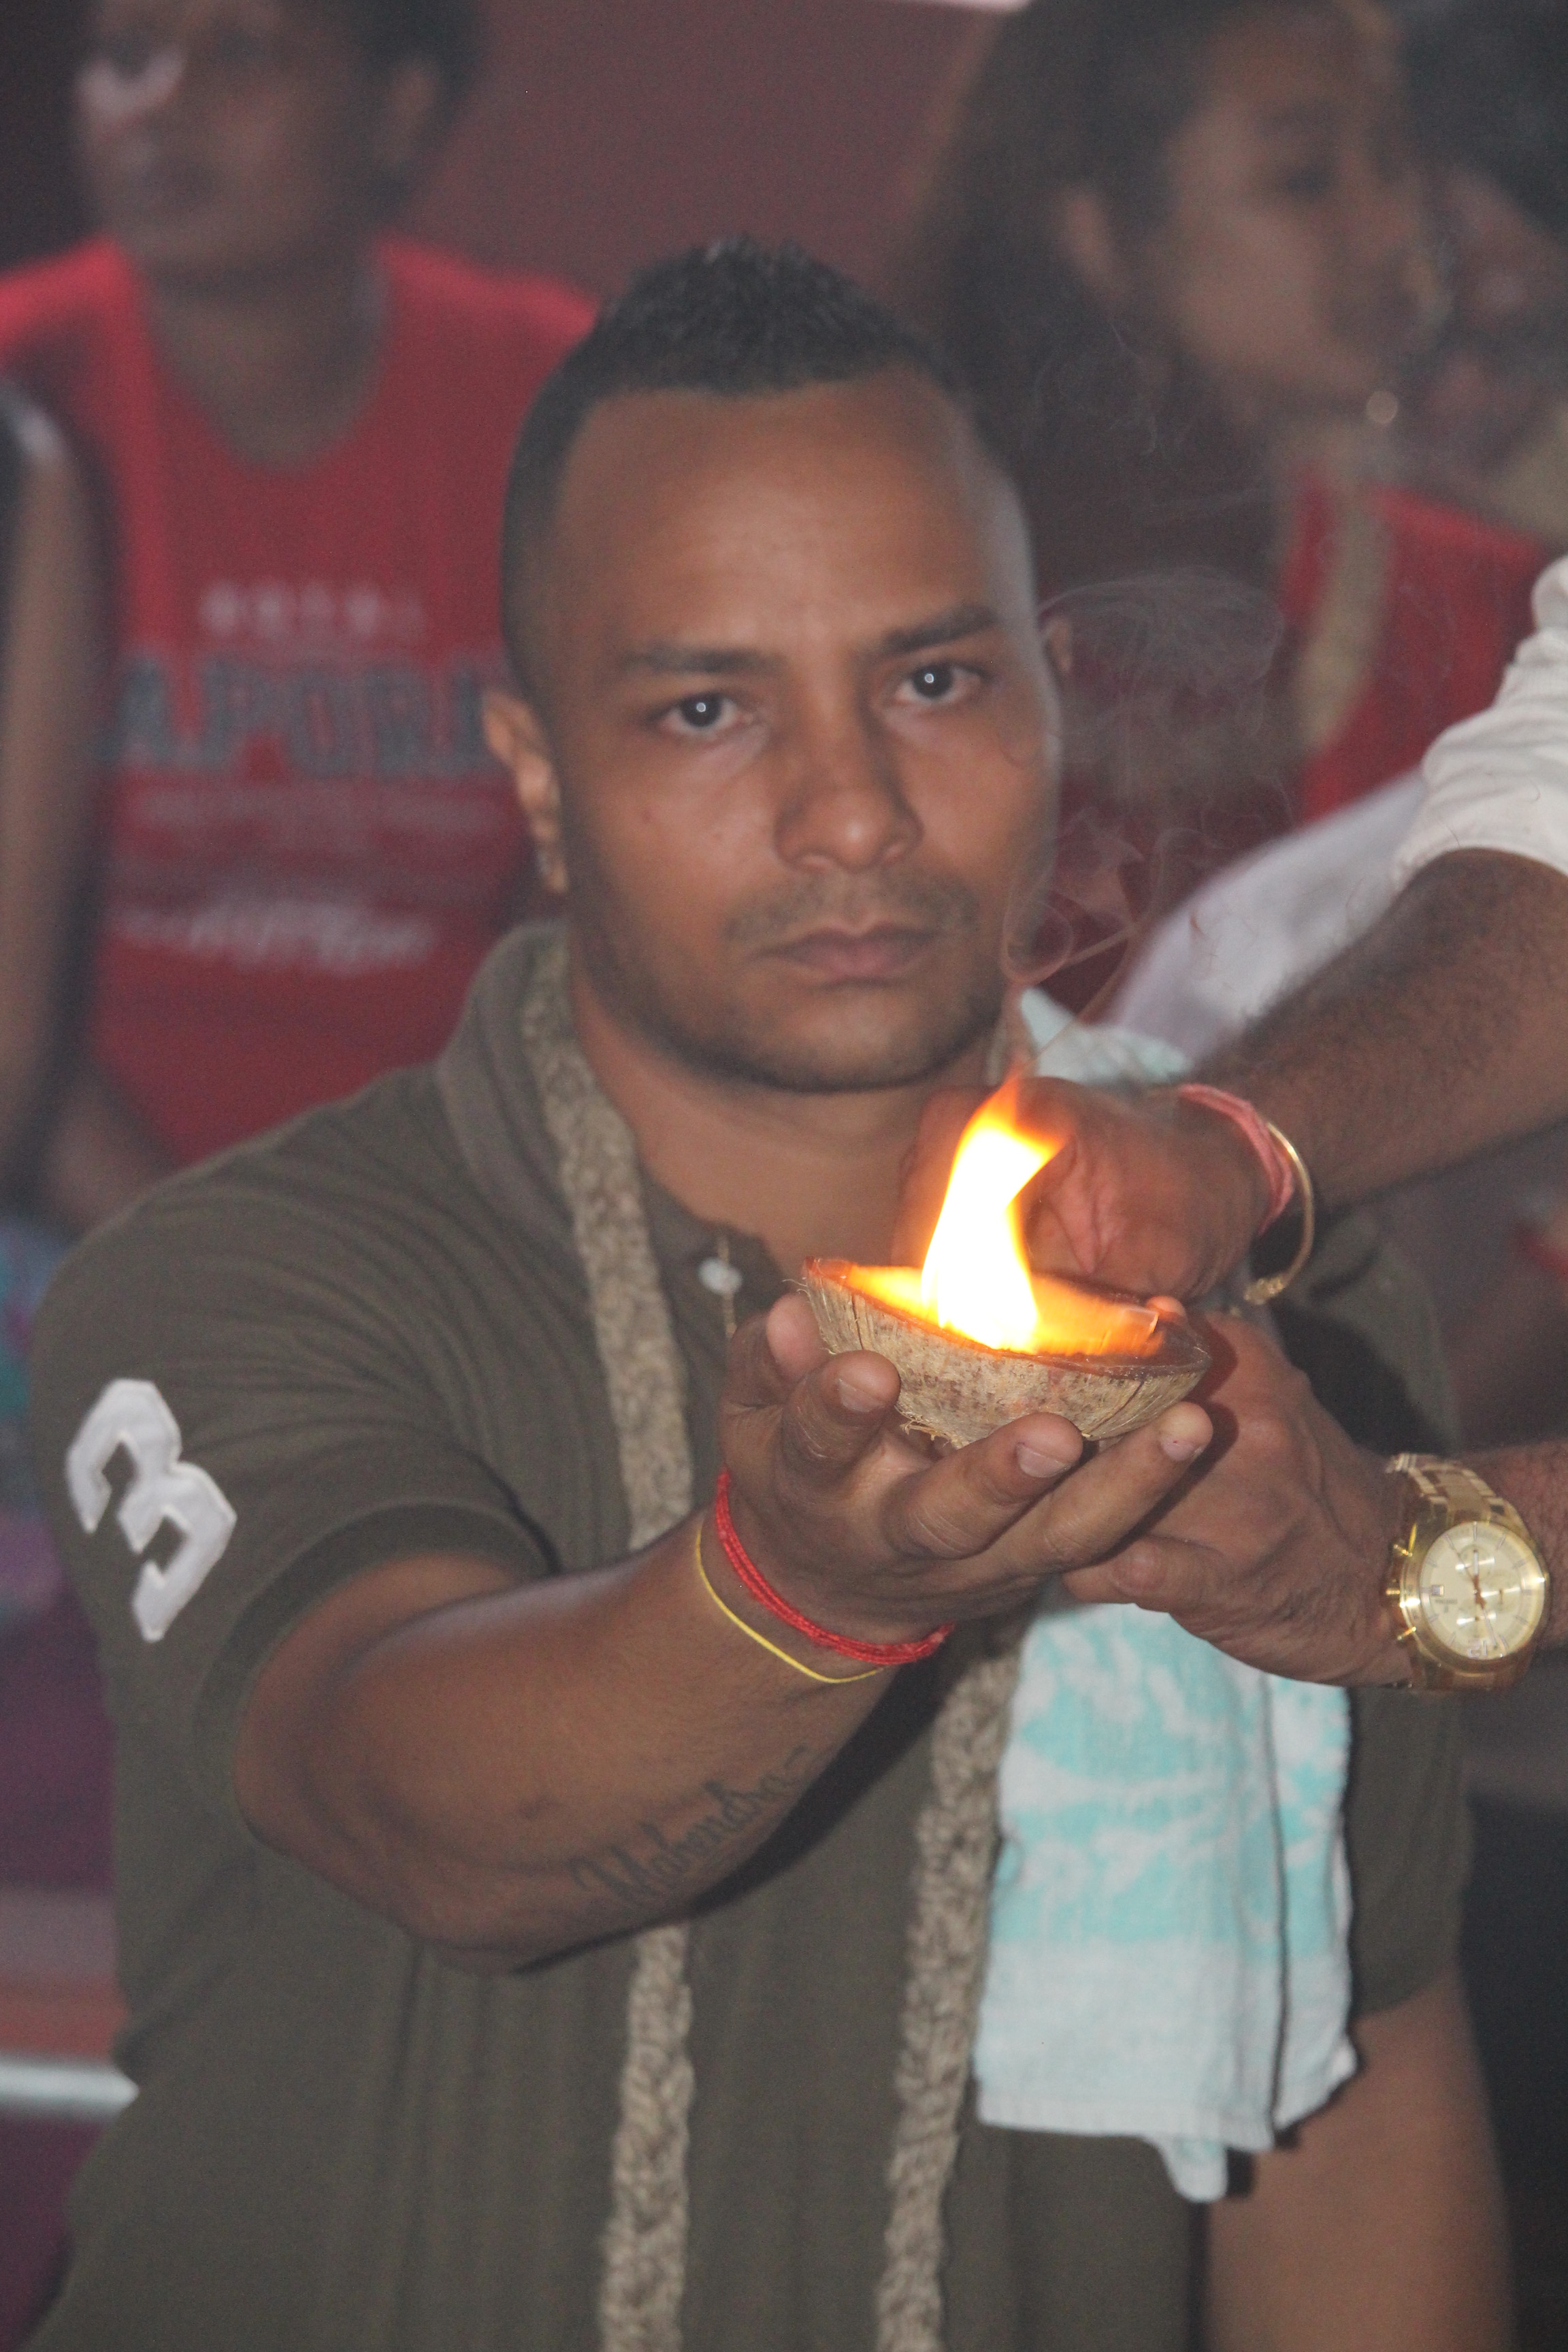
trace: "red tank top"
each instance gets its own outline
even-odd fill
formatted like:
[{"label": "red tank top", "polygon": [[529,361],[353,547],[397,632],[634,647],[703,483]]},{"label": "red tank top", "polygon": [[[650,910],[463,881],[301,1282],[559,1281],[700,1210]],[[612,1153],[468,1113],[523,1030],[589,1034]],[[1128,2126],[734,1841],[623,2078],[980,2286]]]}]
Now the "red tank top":
[{"label": "red tank top", "polygon": [[388,238],[381,251],[389,309],[377,380],[346,436],[304,467],[276,470],[237,459],[157,357],[132,269],[113,245],[100,241],[0,282],[0,362],[67,425],[93,472],[110,535],[113,674],[106,752],[98,934],[89,1003],[89,1050],[167,1149],[186,1162],[440,1048],[479,960],[510,918],[529,845],[510,782],[483,745],[480,697],[505,674],[498,622],[499,508],[515,432],[541,381],[592,316],[579,298],[546,281],[497,278],[409,243]]},{"label": "red tank top", "polygon": [[[1377,625],[1363,680],[1331,740],[1309,756],[1297,783],[1296,819],[1310,824],[1415,768],[1441,731],[1490,704],[1515,648],[1531,628],[1531,591],[1549,555],[1537,541],[1396,487],[1368,485],[1359,492],[1376,519],[1381,545]],[[1334,554],[1335,504],[1321,477],[1309,475],[1299,481],[1293,541],[1278,593],[1288,623],[1300,637],[1308,634],[1326,589]]]}]

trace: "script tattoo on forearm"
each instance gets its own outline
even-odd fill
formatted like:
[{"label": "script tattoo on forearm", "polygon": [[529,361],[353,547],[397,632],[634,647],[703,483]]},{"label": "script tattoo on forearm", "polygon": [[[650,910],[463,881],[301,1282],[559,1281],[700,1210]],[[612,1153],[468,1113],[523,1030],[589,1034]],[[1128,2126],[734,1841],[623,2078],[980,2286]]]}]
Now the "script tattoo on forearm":
[{"label": "script tattoo on forearm", "polygon": [[701,1784],[710,1807],[674,1836],[655,1822],[641,1822],[638,1850],[617,1844],[593,1857],[582,1857],[569,1865],[569,1875],[581,1893],[609,1896],[620,1907],[639,1916],[667,1905],[695,1874],[705,1869],[716,1855],[783,1813],[815,1777],[816,1756],[803,1744],[749,1787],[737,1787],[715,1778]]}]

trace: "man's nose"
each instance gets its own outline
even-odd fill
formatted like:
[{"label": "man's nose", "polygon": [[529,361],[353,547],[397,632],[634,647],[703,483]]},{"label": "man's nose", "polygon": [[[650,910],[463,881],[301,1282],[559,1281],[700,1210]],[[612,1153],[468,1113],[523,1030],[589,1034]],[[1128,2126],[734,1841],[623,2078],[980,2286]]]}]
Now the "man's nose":
[{"label": "man's nose", "polygon": [[904,856],[920,839],[921,827],[905,795],[895,751],[871,713],[857,709],[805,726],[787,770],[775,831],[776,846],[784,863],[807,866],[835,866],[852,871],[870,870]]}]

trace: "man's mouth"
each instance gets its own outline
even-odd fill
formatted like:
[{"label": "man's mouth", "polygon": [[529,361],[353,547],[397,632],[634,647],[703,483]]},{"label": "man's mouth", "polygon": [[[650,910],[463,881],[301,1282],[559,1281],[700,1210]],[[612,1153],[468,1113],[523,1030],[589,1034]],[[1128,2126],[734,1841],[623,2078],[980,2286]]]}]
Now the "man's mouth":
[{"label": "man's mouth", "polygon": [[935,933],[925,927],[884,923],[859,929],[823,926],[773,948],[770,954],[827,982],[883,982],[902,977],[929,948]]}]

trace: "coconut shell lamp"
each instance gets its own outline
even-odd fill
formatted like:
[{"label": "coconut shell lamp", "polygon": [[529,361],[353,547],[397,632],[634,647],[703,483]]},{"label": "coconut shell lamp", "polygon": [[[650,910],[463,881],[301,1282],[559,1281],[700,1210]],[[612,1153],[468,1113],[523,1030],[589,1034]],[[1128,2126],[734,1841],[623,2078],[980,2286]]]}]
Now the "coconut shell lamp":
[{"label": "coconut shell lamp", "polygon": [[871,1350],[891,1362],[900,1374],[901,1415],[952,1444],[965,1445],[1031,1411],[1059,1412],[1089,1439],[1121,1437],[1152,1420],[1193,1390],[1209,1365],[1208,1350],[1178,1308],[1032,1273],[1023,1251],[1015,1206],[1018,1194],[1056,1147],[1016,1125],[1016,1091],[1006,1087],[978,1111],[962,1139],[924,1268],[861,1266],[836,1259],[810,1260],[803,1270],[803,1287],[829,1351]]}]

